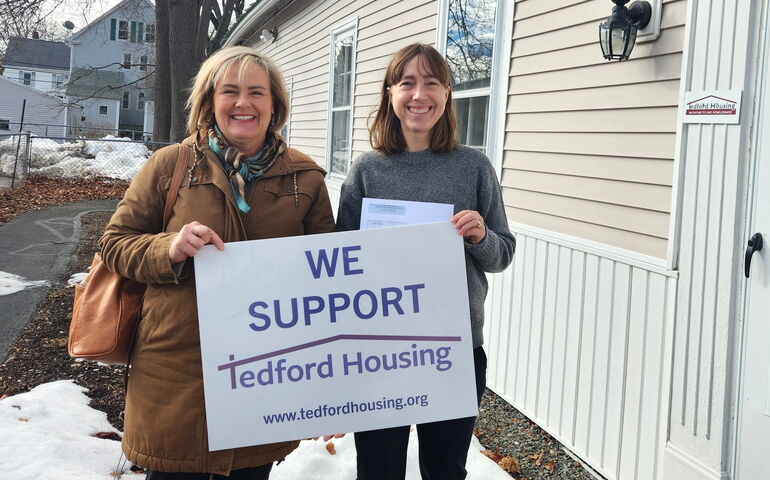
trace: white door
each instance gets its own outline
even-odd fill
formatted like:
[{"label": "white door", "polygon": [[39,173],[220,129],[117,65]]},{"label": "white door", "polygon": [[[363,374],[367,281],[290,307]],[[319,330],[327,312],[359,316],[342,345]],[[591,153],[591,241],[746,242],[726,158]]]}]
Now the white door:
[{"label": "white door", "polygon": [[[758,106],[754,130],[756,141],[754,157],[755,166],[753,195],[747,240],[759,233],[763,240],[763,249],[753,253],[750,263],[750,275],[746,282],[745,322],[743,332],[743,349],[738,406],[737,453],[735,480],[751,480],[768,478],[768,449],[770,445],[770,36],[766,30],[760,74],[762,79],[758,88]],[[748,251],[744,256],[744,262],[752,247],[743,244]]]}]

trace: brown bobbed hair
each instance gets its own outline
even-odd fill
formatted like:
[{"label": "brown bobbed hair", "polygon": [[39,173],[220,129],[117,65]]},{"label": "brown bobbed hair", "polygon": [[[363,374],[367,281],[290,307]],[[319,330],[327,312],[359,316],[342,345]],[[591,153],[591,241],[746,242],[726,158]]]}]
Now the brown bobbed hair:
[{"label": "brown bobbed hair", "polygon": [[214,124],[213,105],[213,96],[215,87],[220,80],[227,75],[230,69],[236,66],[239,68],[239,78],[243,75],[247,66],[252,65],[260,68],[267,72],[270,84],[270,88],[273,104],[274,120],[268,128],[268,131],[278,134],[288,118],[289,112],[288,98],[283,77],[277,65],[270,59],[252,48],[244,46],[235,46],[222,49],[216,52],[204,61],[194,79],[190,95],[186,103],[189,113],[187,128],[189,134],[194,134],[202,129],[206,130]]},{"label": "brown bobbed hair", "polygon": [[414,58],[418,57],[422,68],[429,72],[443,85],[449,90],[443,115],[434,126],[431,132],[430,147],[433,152],[440,153],[450,152],[459,146],[456,136],[456,127],[457,123],[453,107],[451,87],[451,74],[448,64],[440,53],[434,47],[420,43],[414,43],[399,50],[392,58],[387,68],[380,94],[380,100],[378,108],[373,114],[374,118],[369,131],[369,138],[372,148],[386,154],[399,153],[405,151],[407,145],[401,129],[401,123],[394,111],[390,99],[389,87],[396,84],[401,80],[406,64]]}]

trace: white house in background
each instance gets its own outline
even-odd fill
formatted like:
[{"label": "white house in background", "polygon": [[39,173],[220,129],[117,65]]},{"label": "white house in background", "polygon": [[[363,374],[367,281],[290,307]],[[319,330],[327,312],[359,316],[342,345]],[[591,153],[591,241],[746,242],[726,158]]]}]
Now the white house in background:
[{"label": "white house in background", "polygon": [[[519,240],[513,266],[500,275],[491,275],[485,335],[489,357],[488,386],[546,430],[605,477],[612,480],[754,480],[768,478],[766,460],[770,434],[770,249],[754,252],[749,279],[744,276],[747,241],[756,233],[770,235],[770,0],[651,0],[652,20],[640,33],[630,60],[610,63],[602,58],[597,29],[615,5],[608,0],[564,1],[490,0],[263,0],[254,5],[232,30],[226,44],[251,44],[277,61],[291,87],[290,144],[312,156],[331,173],[327,182],[335,202],[351,161],[368,149],[367,118],[375,107],[388,58],[402,46],[417,41],[436,45],[452,64],[461,142],[483,149],[499,173],[510,226]],[[741,113],[728,120],[705,117],[707,123],[684,123],[687,102],[710,95],[737,102]]]},{"label": "white house in background", "polygon": [[147,0],[123,0],[91,23],[68,38],[67,42],[71,48],[70,66],[72,73],[70,81],[67,85],[66,94],[75,105],[69,115],[72,129],[104,128],[105,124],[112,122],[107,128],[111,128],[142,133],[145,129],[146,92],[143,86],[150,82],[154,71],[155,53],[155,42],[154,5]]},{"label": "white house in background", "polygon": [[11,133],[20,131],[29,132],[41,136],[63,137],[66,129],[66,106],[62,100],[53,95],[45,93],[35,88],[21,84],[4,76],[0,76],[0,133]]},{"label": "white house in background", "polygon": [[13,81],[45,92],[63,94],[63,87],[69,78],[70,62],[70,48],[65,43],[36,39],[11,37],[8,42],[6,53],[2,61],[4,69],[3,76]]}]

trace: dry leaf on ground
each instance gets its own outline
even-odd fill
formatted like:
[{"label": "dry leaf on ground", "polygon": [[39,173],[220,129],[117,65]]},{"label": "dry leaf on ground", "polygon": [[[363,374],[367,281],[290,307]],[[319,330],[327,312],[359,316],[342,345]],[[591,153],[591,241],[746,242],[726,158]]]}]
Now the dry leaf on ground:
[{"label": "dry leaf on ground", "polygon": [[326,443],[326,449],[329,454],[334,455],[336,454],[336,451],[334,443],[330,441],[331,442]]},{"label": "dry leaf on ground", "polygon": [[497,463],[501,468],[507,472],[511,473],[522,474],[520,463],[518,460],[513,457],[509,456],[505,456]]}]

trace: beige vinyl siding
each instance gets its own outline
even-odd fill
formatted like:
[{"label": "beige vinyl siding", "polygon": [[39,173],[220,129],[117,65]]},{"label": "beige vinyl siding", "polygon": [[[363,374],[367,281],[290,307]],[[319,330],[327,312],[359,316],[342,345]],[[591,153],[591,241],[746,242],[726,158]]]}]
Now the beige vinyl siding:
[{"label": "beige vinyl siding", "polygon": [[358,21],[353,112],[353,134],[352,157],[369,150],[367,123],[368,116],[377,103],[380,86],[388,60],[402,46],[415,41],[435,44],[437,4],[435,0],[384,1],[380,0],[306,1],[299,0],[292,3],[267,24],[264,28],[278,27],[278,38],[273,44],[265,44],[259,40],[260,29],[246,42],[272,58],[278,64],[286,78],[291,78],[293,83],[290,130],[290,144],[313,157],[320,164],[328,167],[326,155],[329,96],[329,67],[331,31],[355,19]]},{"label": "beige vinyl siding", "polygon": [[667,251],[679,87],[686,8],[686,0],[663,1],[660,36],[656,41],[637,43],[629,61],[610,63],[602,59],[598,40],[598,25],[610,14],[612,3],[601,0],[575,1],[553,0],[548,1],[520,0],[515,3],[501,182],[509,220],[595,241],[664,259]]}]

